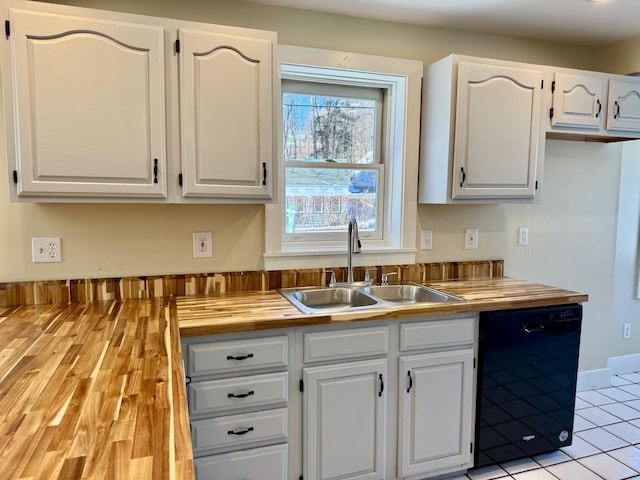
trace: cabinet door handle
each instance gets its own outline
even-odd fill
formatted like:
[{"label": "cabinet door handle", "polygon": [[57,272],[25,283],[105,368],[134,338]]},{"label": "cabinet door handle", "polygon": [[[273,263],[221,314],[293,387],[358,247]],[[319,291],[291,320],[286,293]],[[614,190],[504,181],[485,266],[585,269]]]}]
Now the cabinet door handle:
[{"label": "cabinet door handle", "polygon": [[158,159],[154,159],[154,165],[153,170],[154,178],[153,182],[157,184],[158,182]]},{"label": "cabinet door handle", "polygon": [[381,374],[379,374],[380,386],[380,388],[378,396],[381,398],[384,390],[384,386],[383,375]]},{"label": "cabinet door handle", "polygon": [[616,102],[618,101],[614,102],[615,108],[614,119],[616,119],[619,117],[620,113],[620,106],[618,102]]},{"label": "cabinet door handle", "polygon": [[266,185],[267,177],[267,171],[266,162],[264,162],[262,163],[263,169],[263,178],[262,185]]},{"label": "cabinet door handle", "polygon": [[226,433],[229,435],[235,435],[239,436],[244,435],[254,430],[254,428],[252,427],[247,428],[247,429],[239,431],[230,430]]},{"label": "cabinet door handle", "polygon": [[250,354],[242,356],[234,356],[230,355],[225,358],[228,360],[239,360],[239,361],[248,359],[249,358],[253,358],[254,356],[251,352]]},{"label": "cabinet door handle", "polygon": [[460,183],[460,187],[463,187],[466,179],[466,174],[464,170],[464,167],[461,167],[462,179]]},{"label": "cabinet door handle", "polygon": [[597,100],[598,110],[595,116],[597,118],[598,118],[600,114],[602,109],[602,105],[599,99]]},{"label": "cabinet door handle", "polygon": [[230,393],[228,394],[228,398],[245,398],[253,395],[256,393],[253,391],[249,391],[249,392],[242,394],[236,394]]},{"label": "cabinet door handle", "polygon": [[411,374],[411,371],[407,371],[407,373],[409,381],[409,385],[407,389],[407,393],[411,393],[410,392],[413,386],[413,382]]}]

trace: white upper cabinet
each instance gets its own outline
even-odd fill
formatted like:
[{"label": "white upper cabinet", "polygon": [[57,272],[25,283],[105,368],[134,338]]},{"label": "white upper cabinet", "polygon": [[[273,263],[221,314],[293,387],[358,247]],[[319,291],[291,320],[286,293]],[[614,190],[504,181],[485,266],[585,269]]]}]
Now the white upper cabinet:
[{"label": "white upper cabinet", "polygon": [[427,68],[425,72],[423,96],[423,123],[420,174],[419,201],[423,203],[443,203],[472,200],[490,202],[518,199],[531,199],[535,196],[537,165],[543,154],[544,144],[544,131],[541,127],[541,105],[542,71],[534,66],[466,57],[450,56]]},{"label": "white upper cabinet", "polygon": [[180,44],[180,119],[182,170],[182,193],[184,197],[211,197],[255,199],[270,199],[272,190],[273,122],[274,80],[274,50],[276,42],[275,34],[264,32],[261,39],[257,32],[253,37],[180,29],[178,33]]},{"label": "white upper cabinet", "polygon": [[606,81],[603,75],[583,73],[565,73],[555,72],[551,88],[552,104],[549,114],[552,129],[560,127],[574,127],[587,130],[600,130],[603,124],[604,112],[604,104],[606,96]]},{"label": "white upper cabinet", "polygon": [[2,75],[5,86],[6,117],[9,160],[17,184],[15,194],[19,197],[53,196],[58,197],[116,197],[164,199],[167,195],[166,179],[164,33],[159,27],[14,9],[10,9],[9,59],[5,53],[5,68],[9,64],[12,74]]},{"label": "white upper cabinet", "polygon": [[611,131],[640,133],[640,78],[634,77],[628,77],[628,79],[617,78],[609,80],[609,105],[607,119],[607,129]]},{"label": "white upper cabinet", "polygon": [[264,203],[272,198],[279,113],[274,106],[279,98],[279,71],[277,61],[277,34],[273,32],[17,0],[8,0],[9,36],[0,46],[11,201],[25,201],[207,203]]}]

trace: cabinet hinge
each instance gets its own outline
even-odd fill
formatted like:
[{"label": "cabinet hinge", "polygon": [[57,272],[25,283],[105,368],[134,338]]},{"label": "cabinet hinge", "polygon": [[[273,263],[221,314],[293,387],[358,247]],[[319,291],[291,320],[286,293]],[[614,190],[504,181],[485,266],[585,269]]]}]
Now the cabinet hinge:
[{"label": "cabinet hinge", "polygon": [[192,380],[190,376],[185,376],[185,384],[187,385],[191,384]]},{"label": "cabinet hinge", "polygon": [[475,370],[476,366],[476,358],[474,358],[473,361],[473,367]]},{"label": "cabinet hinge", "polygon": [[11,31],[10,26],[10,22],[9,20],[5,20],[5,33],[7,40],[10,36]]},{"label": "cabinet hinge", "polygon": [[302,378],[299,383],[299,388],[300,392],[304,392],[304,382]]},{"label": "cabinet hinge", "polygon": [[551,92],[553,93],[555,92],[555,88],[556,84],[555,79],[553,82],[552,80],[551,88]]},{"label": "cabinet hinge", "polygon": [[550,108],[550,119],[552,119],[554,115],[554,108]]},{"label": "cabinet hinge", "polygon": [[180,52],[180,41],[178,38],[175,42],[175,51],[178,55]]},{"label": "cabinet hinge", "polygon": [[16,184],[18,184],[18,174],[17,170],[14,170],[13,173],[13,182]]},{"label": "cabinet hinge", "polygon": [[181,172],[178,176],[178,183],[181,188],[183,184],[183,176]]},{"label": "cabinet hinge", "polygon": [[302,474],[299,478],[299,480],[304,480]]},{"label": "cabinet hinge", "polygon": [[470,453],[473,454],[473,444],[471,441],[470,446]]}]

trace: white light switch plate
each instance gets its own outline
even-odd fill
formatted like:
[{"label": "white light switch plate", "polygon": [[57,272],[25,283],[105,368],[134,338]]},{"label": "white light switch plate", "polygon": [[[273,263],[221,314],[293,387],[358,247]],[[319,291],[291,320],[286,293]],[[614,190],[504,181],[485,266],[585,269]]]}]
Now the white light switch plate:
[{"label": "white light switch plate", "polygon": [[478,249],[478,228],[466,228],[465,231],[465,249]]},{"label": "white light switch plate", "polygon": [[432,250],[433,246],[433,231],[431,230],[422,230],[421,233],[421,250]]}]

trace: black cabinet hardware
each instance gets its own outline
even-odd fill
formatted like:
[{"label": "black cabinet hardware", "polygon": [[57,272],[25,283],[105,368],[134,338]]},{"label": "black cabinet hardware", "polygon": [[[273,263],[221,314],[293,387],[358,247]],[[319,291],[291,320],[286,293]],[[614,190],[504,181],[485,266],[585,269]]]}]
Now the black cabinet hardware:
[{"label": "black cabinet hardware", "polygon": [[460,183],[460,187],[463,187],[466,179],[466,174],[464,170],[464,167],[461,167],[462,179]]},{"label": "black cabinet hardware", "polygon": [[238,361],[245,360],[251,358],[252,358],[255,356],[251,353],[243,356],[234,356],[230,355],[225,358],[228,360],[240,360]]},{"label": "black cabinet hardware", "polygon": [[263,169],[263,178],[262,185],[266,185],[267,177],[267,173],[266,162],[264,162],[262,163]]},{"label": "black cabinet hardware", "polygon": [[154,179],[153,183],[158,183],[158,159],[154,159],[154,165],[153,169]]},{"label": "black cabinet hardware", "polygon": [[245,398],[254,395],[255,393],[254,391],[250,391],[244,394],[231,394],[233,393],[228,394],[228,398]]},{"label": "black cabinet hardware", "polygon": [[384,391],[384,386],[383,375],[381,374],[379,374],[380,386],[380,388],[378,396],[381,397]]},{"label": "black cabinet hardware", "polygon": [[252,427],[248,427],[247,429],[239,431],[230,430],[226,433],[229,435],[235,435],[239,436],[244,435],[252,431],[254,431],[254,428]]},{"label": "black cabinet hardware", "polygon": [[409,381],[409,385],[407,389],[407,393],[411,393],[410,392],[413,386],[413,382],[411,374],[411,371],[407,371],[407,373]]}]

